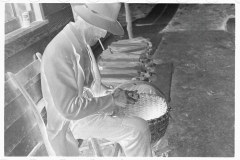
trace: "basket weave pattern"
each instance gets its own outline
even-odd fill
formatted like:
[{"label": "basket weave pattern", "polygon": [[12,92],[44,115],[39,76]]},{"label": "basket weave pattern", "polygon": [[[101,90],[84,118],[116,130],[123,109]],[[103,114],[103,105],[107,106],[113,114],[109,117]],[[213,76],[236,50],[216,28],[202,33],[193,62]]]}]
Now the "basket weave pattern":
[{"label": "basket weave pattern", "polygon": [[156,95],[147,93],[141,93],[140,92],[138,101],[133,105],[129,105],[125,108],[120,107],[116,106],[115,109],[117,109],[113,112],[118,116],[120,117],[123,116],[137,116],[142,118],[146,120],[149,120],[158,118],[164,115],[167,111],[167,104],[165,101],[165,99]]},{"label": "basket weave pattern", "polygon": [[116,116],[122,117],[127,116],[135,116],[140,117],[148,121],[149,126],[151,133],[151,143],[153,143],[157,141],[163,137],[166,131],[169,121],[169,108],[165,100],[165,98],[154,94],[144,93],[139,93],[139,98],[137,102],[133,105],[129,105],[125,108],[119,107],[117,106],[115,107],[113,115]]}]

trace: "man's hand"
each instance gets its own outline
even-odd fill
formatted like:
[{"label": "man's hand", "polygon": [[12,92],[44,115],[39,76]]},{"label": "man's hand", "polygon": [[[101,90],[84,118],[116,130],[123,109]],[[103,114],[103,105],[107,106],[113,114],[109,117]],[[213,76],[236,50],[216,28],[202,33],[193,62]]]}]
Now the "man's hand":
[{"label": "man's hand", "polygon": [[111,94],[113,92],[114,88],[112,85],[108,85],[110,86],[107,86],[106,94]]},{"label": "man's hand", "polygon": [[101,89],[104,93],[104,95],[107,95],[112,93],[114,89],[115,88],[111,85],[108,86],[103,84],[101,86],[102,88]]},{"label": "man's hand", "polygon": [[113,95],[114,101],[114,103],[118,106],[123,107],[127,107],[127,105],[132,104],[136,104],[134,103],[138,100],[133,98],[134,97],[128,96],[131,95],[136,94],[136,91],[126,91],[119,88],[117,88],[112,95]]}]

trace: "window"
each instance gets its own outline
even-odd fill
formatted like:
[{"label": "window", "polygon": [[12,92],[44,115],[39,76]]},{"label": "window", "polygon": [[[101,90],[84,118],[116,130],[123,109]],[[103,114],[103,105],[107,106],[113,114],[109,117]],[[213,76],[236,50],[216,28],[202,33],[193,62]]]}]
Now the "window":
[{"label": "window", "polygon": [[5,34],[7,34],[21,28],[26,28],[30,27],[32,23],[38,21],[42,21],[43,19],[42,13],[41,10],[41,5],[38,3],[5,3]]}]

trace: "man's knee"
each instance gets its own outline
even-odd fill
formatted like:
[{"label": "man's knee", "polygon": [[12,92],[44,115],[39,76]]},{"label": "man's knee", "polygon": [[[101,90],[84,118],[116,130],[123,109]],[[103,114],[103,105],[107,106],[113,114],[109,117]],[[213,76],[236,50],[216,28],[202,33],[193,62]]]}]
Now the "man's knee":
[{"label": "man's knee", "polygon": [[131,127],[135,129],[144,133],[145,132],[149,129],[149,126],[147,121],[141,118],[137,117],[127,117],[129,118],[124,118],[123,123],[124,126]]}]

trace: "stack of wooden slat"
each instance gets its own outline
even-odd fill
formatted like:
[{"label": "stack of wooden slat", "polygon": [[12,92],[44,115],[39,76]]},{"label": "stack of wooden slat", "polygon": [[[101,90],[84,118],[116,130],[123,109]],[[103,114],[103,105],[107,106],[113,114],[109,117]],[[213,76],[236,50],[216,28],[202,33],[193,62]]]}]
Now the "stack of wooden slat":
[{"label": "stack of wooden slat", "polygon": [[138,73],[141,69],[141,66],[139,61],[140,55],[147,52],[151,49],[152,45],[150,41],[147,39],[140,37],[135,38],[126,40],[120,40],[116,42],[114,42],[109,46],[107,50],[102,53],[101,57],[98,62],[102,79],[102,83],[108,85],[117,86],[129,80],[133,80],[131,79],[139,76]]}]

